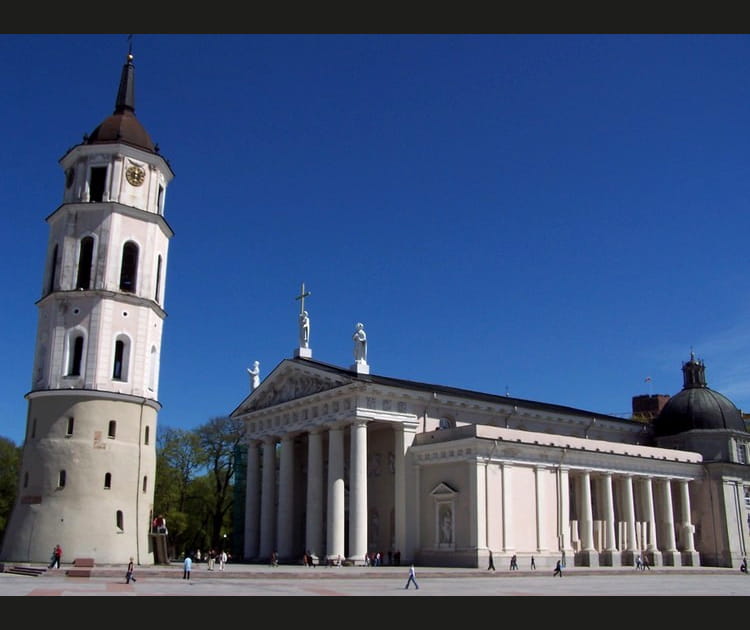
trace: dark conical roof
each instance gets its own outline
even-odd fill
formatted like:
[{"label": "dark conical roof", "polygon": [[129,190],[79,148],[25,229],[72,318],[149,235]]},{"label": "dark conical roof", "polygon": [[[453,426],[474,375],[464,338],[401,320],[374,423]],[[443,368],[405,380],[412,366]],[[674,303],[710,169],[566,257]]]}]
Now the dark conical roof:
[{"label": "dark conical roof", "polygon": [[704,364],[691,353],[691,360],[683,364],[684,385],[682,390],[668,401],[654,421],[654,433],[656,437],[672,435],[696,429],[705,430],[727,430],[746,431],[741,413],[733,403],[723,395],[707,387]]},{"label": "dark conical roof", "polygon": [[147,132],[135,116],[134,75],[133,55],[128,53],[122,72],[114,112],[108,117],[84,140],[84,144],[123,143],[132,145],[150,152],[156,152],[155,146]]}]

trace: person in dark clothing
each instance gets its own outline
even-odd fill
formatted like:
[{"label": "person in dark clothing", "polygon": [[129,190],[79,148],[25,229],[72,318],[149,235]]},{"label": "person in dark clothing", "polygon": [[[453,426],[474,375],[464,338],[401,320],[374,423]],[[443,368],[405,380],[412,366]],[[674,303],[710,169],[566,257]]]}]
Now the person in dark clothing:
[{"label": "person in dark clothing", "polygon": [[562,569],[561,562],[559,559],[556,563],[555,568],[553,573],[553,577],[557,576],[562,577]]},{"label": "person in dark clothing", "polygon": [[407,589],[412,582],[418,591],[419,587],[415,577],[415,569],[413,563],[410,568],[408,578],[406,584],[404,588]]},{"label": "person in dark clothing", "polygon": [[137,581],[134,575],[134,562],[132,557],[131,557],[128,564],[126,572],[126,582],[128,585],[131,581],[135,582]]},{"label": "person in dark clothing", "polygon": [[491,550],[489,550],[489,560],[488,569],[486,570],[490,570],[495,571],[496,569],[494,563],[493,555]]}]

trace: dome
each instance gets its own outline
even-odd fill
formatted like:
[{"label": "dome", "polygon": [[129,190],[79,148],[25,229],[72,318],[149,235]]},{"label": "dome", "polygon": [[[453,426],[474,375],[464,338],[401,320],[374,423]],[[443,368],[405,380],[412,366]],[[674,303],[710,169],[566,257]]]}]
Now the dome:
[{"label": "dome", "polygon": [[153,142],[144,128],[132,112],[125,111],[121,113],[115,113],[104,120],[89,136],[86,140],[86,144],[115,143],[125,143],[153,152],[155,148]]},{"label": "dome", "polygon": [[683,365],[684,385],[682,390],[668,401],[653,422],[655,437],[673,435],[692,430],[732,430],[745,432],[746,428],[740,411],[730,400],[723,395],[707,387],[705,379],[705,365],[691,354],[691,360]]}]

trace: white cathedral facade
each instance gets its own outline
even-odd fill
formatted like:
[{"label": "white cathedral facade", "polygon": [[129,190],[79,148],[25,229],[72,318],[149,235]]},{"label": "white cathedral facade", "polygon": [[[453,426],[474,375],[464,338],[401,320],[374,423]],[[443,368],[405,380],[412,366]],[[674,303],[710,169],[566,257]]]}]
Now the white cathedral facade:
[{"label": "white cathedral facade", "polygon": [[[695,427],[656,439],[654,425],[556,405],[370,374],[370,365],[359,360],[347,369],[314,360],[309,346],[282,361],[230,415],[246,422],[248,447],[245,492],[244,557],[263,562],[275,551],[282,562],[298,562],[307,552],[322,562],[363,564],[374,552],[427,566],[486,567],[490,552],[499,564],[516,554],[521,566],[553,567],[557,560],[581,566],[632,566],[639,554],[655,566],[738,566],[746,554],[749,537],[750,469],[747,465],[750,436],[737,422],[718,427]],[[693,357],[683,367],[688,387],[680,393],[692,392],[691,379],[706,393],[725,399],[705,386],[702,363]]]},{"label": "white cathedral facade", "polygon": [[[557,405],[379,375],[368,354],[364,325],[356,325],[352,366],[340,367],[313,359],[308,314],[300,309],[300,346],[261,380],[257,364],[252,371],[253,390],[230,414],[243,420],[247,430],[242,561],[265,562],[276,552],[282,562],[297,563],[307,552],[322,561],[362,564],[372,552],[423,565],[485,567],[491,551],[498,565],[516,554],[520,567],[533,560],[540,569],[564,558],[569,566],[627,566],[642,554],[654,565],[738,567],[749,547],[750,438],[738,408],[706,385],[704,364],[693,356],[683,364],[684,386],[649,423]],[[159,375],[168,246],[173,233],[164,216],[165,194],[174,173],[134,114],[134,66],[130,54],[123,68],[114,113],[59,160],[65,176],[62,204],[47,217],[50,236],[38,310],[39,318],[18,495],[4,538],[0,561],[47,562],[54,545],[61,544],[65,559],[92,558],[98,563],[155,563],[151,528],[155,480]]]}]

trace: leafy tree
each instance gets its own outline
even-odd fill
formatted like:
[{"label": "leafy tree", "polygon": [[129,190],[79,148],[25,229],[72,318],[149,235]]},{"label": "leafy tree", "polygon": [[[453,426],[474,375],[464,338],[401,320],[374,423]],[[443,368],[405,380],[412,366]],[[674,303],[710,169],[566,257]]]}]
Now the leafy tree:
[{"label": "leafy tree", "polygon": [[191,431],[166,427],[157,434],[157,463],[154,508],[155,514],[163,514],[167,520],[170,554],[174,557],[178,557],[185,547],[189,539],[193,537],[194,528],[189,507],[192,480],[205,465],[205,459],[202,455],[196,434]]},{"label": "leafy tree", "polygon": [[236,465],[235,459],[238,446],[244,442],[245,426],[243,421],[236,418],[226,417],[215,417],[195,430],[201,448],[206,458],[207,476],[212,486],[212,493],[208,495],[209,500],[208,511],[210,515],[210,545],[218,550],[224,546],[224,534],[231,534],[233,482]]},{"label": "leafy tree", "polygon": [[16,499],[18,486],[18,478],[20,471],[22,451],[21,447],[15,445],[15,443],[7,438],[0,437],[0,540],[1,542],[9,520]]}]

